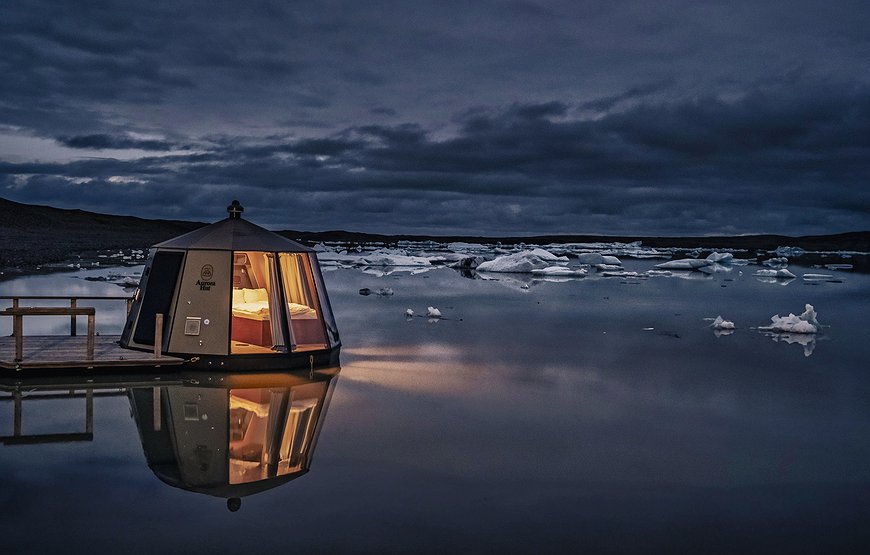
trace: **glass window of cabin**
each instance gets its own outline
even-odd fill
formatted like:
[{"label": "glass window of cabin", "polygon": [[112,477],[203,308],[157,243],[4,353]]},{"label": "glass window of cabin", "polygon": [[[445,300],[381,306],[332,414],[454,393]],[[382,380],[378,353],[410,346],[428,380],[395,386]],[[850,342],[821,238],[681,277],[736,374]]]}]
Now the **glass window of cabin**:
[{"label": "glass window of cabin", "polygon": [[323,318],[310,262],[306,254],[280,253],[279,258],[281,274],[283,278],[286,303],[286,311],[291,333],[291,342],[294,351],[316,350],[326,348],[326,340],[323,322]]},{"label": "glass window of cabin", "polygon": [[231,310],[231,354],[277,353],[286,351],[284,327],[279,288],[274,285],[278,283],[277,272],[277,264],[274,253],[251,251],[235,251],[233,255],[233,282]]}]

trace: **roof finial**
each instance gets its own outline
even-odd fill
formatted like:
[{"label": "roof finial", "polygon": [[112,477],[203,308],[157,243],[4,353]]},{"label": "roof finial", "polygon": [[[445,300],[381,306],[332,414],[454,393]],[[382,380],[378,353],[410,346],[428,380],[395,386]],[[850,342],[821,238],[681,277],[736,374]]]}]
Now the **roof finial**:
[{"label": "roof finial", "polygon": [[244,209],[238,200],[233,200],[227,208],[228,213],[230,219],[240,219],[242,213]]}]

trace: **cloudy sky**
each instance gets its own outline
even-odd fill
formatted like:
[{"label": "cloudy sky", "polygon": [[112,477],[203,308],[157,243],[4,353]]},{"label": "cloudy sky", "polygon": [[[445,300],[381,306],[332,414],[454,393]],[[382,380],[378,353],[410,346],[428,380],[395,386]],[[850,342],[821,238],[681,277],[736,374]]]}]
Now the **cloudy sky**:
[{"label": "cloudy sky", "polygon": [[826,233],[870,229],[870,8],[867,0],[595,1],[239,1],[4,0],[0,10],[0,196],[16,201],[131,215],[214,221],[233,197],[243,201],[250,219],[273,228],[386,232],[502,234],[569,233],[641,234]]}]

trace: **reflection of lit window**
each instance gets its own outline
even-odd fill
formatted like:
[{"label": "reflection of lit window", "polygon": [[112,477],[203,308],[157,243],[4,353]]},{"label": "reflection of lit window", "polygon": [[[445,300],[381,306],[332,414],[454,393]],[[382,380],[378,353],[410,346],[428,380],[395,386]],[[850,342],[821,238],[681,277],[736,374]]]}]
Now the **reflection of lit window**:
[{"label": "reflection of lit window", "polygon": [[231,389],[229,401],[229,483],[234,484],[256,481],[307,469],[308,455],[316,427],[318,407],[325,394],[326,384],[316,383],[287,388]]},{"label": "reflection of lit window", "polygon": [[229,460],[229,483],[242,483],[259,480],[266,477],[263,466],[269,408],[269,389],[236,389],[230,391],[230,431]]},{"label": "reflection of lit window", "polygon": [[278,474],[284,474],[300,468],[302,463],[302,456],[306,450],[308,439],[312,430],[314,412],[317,405],[316,399],[305,399],[292,402],[289,410],[283,436],[280,452],[280,458]]}]

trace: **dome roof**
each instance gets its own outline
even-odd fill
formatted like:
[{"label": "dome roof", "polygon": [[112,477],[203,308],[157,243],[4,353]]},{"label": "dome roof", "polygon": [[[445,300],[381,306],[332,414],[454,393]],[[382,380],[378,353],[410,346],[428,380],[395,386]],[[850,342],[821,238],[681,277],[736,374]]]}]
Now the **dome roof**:
[{"label": "dome roof", "polygon": [[157,248],[246,251],[287,252],[313,252],[307,247],[245,220],[241,219],[240,214],[244,210],[239,204],[237,200],[228,207],[229,217],[213,224],[205,226],[169,240],[153,245]]}]

